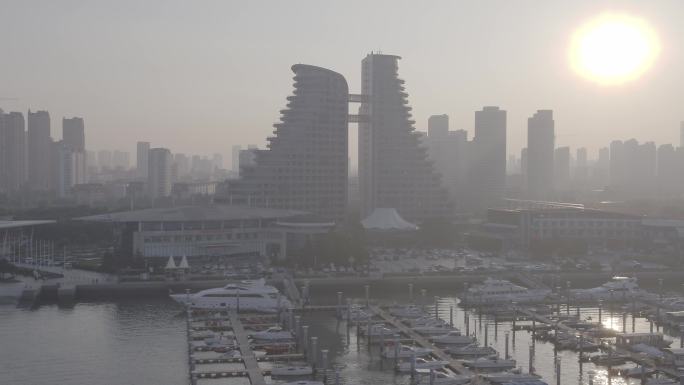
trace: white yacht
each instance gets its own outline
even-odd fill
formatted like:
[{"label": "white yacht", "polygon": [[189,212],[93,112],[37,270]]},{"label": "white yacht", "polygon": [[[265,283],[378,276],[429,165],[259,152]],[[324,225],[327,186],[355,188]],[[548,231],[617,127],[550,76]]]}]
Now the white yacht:
[{"label": "white yacht", "polygon": [[474,369],[481,370],[503,370],[512,369],[516,367],[517,361],[510,359],[504,359],[487,357],[483,357],[470,361],[465,361],[463,364],[467,367]]},{"label": "white yacht", "polygon": [[276,327],[271,327],[263,331],[257,332],[252,333],[249,335],[252,339],[262,341],[286,341],[291,340],[294,338],[293,334],[289,331],[283,330],[282,328],[275,326]]},{"label": "white yacht", "polygon": [[348,312],[345,308],[342,311],[342,316],[346,321],[357,322],[362,321],[366,321],[371,318],[372,318],[372,314],[364,309],[360,307],[356,306],[352,306]]},{"label": "white yacht", "polygon": [[438,324],[432,325],[419,326],[412,328],[413,331],[424,336],[441,335],[454,331],[455,329],[447,324]]},{"label": "white yacht", "polygon": [[266,285],[264,279],[234,282],[220,288],[207,289],[193,294],[170,294],[171,298],[180,303],[191,308],[206,309],[237,309],[238,305],[241,310],[247,310],[272,313],[278,311],[278,308],[285,309],[292,306],[289,300],[280,294],[280,293],[274,286]]},{"label": "white yacht", "polygon": [[431,384],[436,385],[462,385],[470,383],[474,377],[471,375],[460,375],[448,374],[441,371],[434,371],[432,381],[430,377],[429,369],[417,369],[416,372],[422,375],[417,379],[417,385],[427,385]]},{"label": "white yacht", "polygon": [[432,316],[424,316],[424,317],[412,319],[407,319],[403,320],[403,324],[404,323],[411,327],[428,326],[443,325],[447,325],[448,323],[441,319],[437,319]]},{"label": "white yacht", "polygon": [[383,357],[388,358],[396,358],[398,352],[398,358],[411,358],[412,356],[419,357],[424,357],[429,355],[432,353],[432,349],[427,348],[413,347],[405,345],[401,345],[397,352],[393,346],[387,347],[383,353]]},{"label": "white yacht", "polygon": [[459,330],[453,330],[448,333],[440,335],[435,336],[430,338],[433,343],[448,345],[470,345],[476,342],[475,337],[463,335]]},{"label": "white yacht", "polygon": [[647,294],[647,292],[639,288],[636,278],[632,277],[613,277],[611,280],[598,287],[587,289],[579,289],[571,290],[570,293],[571,297],[577,300],[622,300],[642,297]]},{"label": "white yacht", "polygon": [[425,311],[419,307],[414,305],[407,305],[403,306],[396,306],[389,309],[389,313],[395,317],[403,319],[411,319],[420,318],[426,316]]},{"label": "white yacht", "polygon": [[366,330],[368,328],[362,328],[360,332],[364,335],[372,337],[383,337],[388,339],[388,340],[392,338],[395,334],[399,333],[399,330],[395,328],[389,327],[383,324],[375,324],[370,326],[370,331]]},{"label": "white yacht", "polygon": [[546,299],[552,292],[547,289],[530,289],[514,284],[510,281],[487,278],[482,284],[471,287],[467,292],[465,297],[462,302],[468,305],[488,305],[508,303],[514,302],[521,303],[540,302]]},{"label": "white yacht", "polygon": [[298,376],[311,375],[313,372],[312,366],[305,365],[303,366],[277,366],[271,369],[271,376]]},{"label": "white yacht", "polygon": [[489,346],[479,346],[476,344],[461,347],[447,348],[446,351],[447,353],[456,358],[470,359],[480,357],[489,356],[497,354],[497,351],[493,348]]},{"label": "white yacht", "polygon": [[411,372],[412,366],[414,370],[415,369],[440,369],[449,364],[449,361],[432,360],[428,360],[423,358],[416,358],[415,363],[412,365],[411,361],[397,364],[396,369],[399,372]]}]

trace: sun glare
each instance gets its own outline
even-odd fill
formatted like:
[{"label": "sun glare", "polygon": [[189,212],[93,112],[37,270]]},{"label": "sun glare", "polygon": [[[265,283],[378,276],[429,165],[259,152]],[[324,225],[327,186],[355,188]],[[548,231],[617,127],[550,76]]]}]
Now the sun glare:
[{"label": "sun glare", "polygon": [[621,84],[639,78],[653,63],[659,54],[660,46],[657,34],[653,30],[645,21],[639,18],[625,14],[604,13],[580,27],[572,36],[570,51],[570,59],[572,68],[581,75],[600,84],[607,85]]}]

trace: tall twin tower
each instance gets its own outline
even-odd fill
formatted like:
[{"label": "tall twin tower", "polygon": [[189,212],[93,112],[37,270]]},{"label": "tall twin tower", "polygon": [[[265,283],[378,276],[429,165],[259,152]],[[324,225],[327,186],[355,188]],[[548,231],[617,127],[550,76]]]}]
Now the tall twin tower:
[{"label": "tall twin tower", "polygon": [[[255,161],[249,166],[241,167],[239,179],[226,182],[221,192],[223,200],[236,204],[308,211],[328,219],[339,220],[345,217],[348,199],[348,123],[359,123],[358,147],[359,184],[362,216],[369,215],[375,208],[395,208],[403,217],[415,221],[451,215],[447,189],[442,187],[441,177],[434,169],[415,129],[402,80],[398,76],[398,56],[371,53],[363,59],[361,94],[350,95],[346,80],[341,74],[316,66],[297,64],[292,67],[294,74],[294,92],[288,99],[287,108],[281,111],[281,121],[275,124],[274,136],[268,138],[267,149],[257,151]],[[349,115],[349,102],[360,103],[358,114]]]}]

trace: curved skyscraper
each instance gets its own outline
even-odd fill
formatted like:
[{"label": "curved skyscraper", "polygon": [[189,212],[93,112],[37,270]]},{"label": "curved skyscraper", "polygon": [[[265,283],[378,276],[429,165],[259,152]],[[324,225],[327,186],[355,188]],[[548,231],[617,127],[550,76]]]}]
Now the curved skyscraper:
[{"label": "curved skyscraper", "polygon": [[348,103],[349,95],[347,83],[343,76],[331,70],[310,65],[298,64],[291,67],[294,73],[294,92],[288,99],[287,109],[281,110],[281,121],[275,124],[274,136],[268,138],[268,150],[256,150],[253,164],[240,168],[240,179],[227,182],[221,194],[223,199],[234,204],[246,204],[253,206],[303,210],[313,212],[325,218],[340,220],[345,216],[347,197],[348,162]]},{"label": "curved skyscraper", "polygon": [[363,99],[359,112],[359,175],[362,215],[367,216],[376,208],[395,208],[404,217],[413,221],[439,217],[449,217],[451,213],[447,190],[443,188],[440,177],[427,157],[426,149],[420,145],[419,135],[414,128],[403,80],[398,77],[398,62],[399,56],[375,54],[371,53],[362,60],[362,91]]}]

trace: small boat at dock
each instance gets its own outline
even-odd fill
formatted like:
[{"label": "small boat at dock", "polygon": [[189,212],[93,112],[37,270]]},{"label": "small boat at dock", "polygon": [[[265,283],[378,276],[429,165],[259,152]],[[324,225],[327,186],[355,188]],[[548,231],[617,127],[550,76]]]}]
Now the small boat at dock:
[{"label": "small boat at dock", "polygon": [[488,346],[482,347],[475,344],[462,347],[448,348],[445,351],[452,356],[456,358],[473,359],[473,358],[489,356],[497,354],[497,351],[493,348]]},{"label": "small boat at dock", "polygon": [[248,336],[255,340],[266,341],[285,341],[292,340],[294,337],[290,331],[286,331],[279,327],[271,327],[266,330],[252,333]]},{"label": "small boat at dock", "polygon": [[446,361],[434,360],[428,360],[424,358],[416,358],[414,365],[410,362],[403,362],[396,365],[395,370],[399,372],[411,372],[411,369],[440,369],[449,364],[450,363]]},{"label": "small boat at dock", "polygon": [[483,357],[470,361],[466,361],[463,363],[466,367],[478,370],[494,370],[501,371],[515,368],[517,363],[515,360],[509,359],[505,359],[489,357]]},{"label": "small boat at dock", "polygon": [[312,366],[304,365],[302,366],[277,366],[271,369],[271,376],[302,376],[311,375],[313,372]]},{"label": "small boat at dock", "polygon": [[401,358],[422,357],[428,356],[432,353],[432,349],[426,348],[414,347],[405,345],[401,345],[398,349],[391,347],[387,348],[382,354],[384,358],[394,358],[396,357]]},{"label": "small boat at dock", "polygon": [[445,334],[434,336],[429,339],[433,342],[437,344],[452,345],[469,345],[475,343],[476,339],[474,337],[463,335],[459,330],[454,330]]}]

